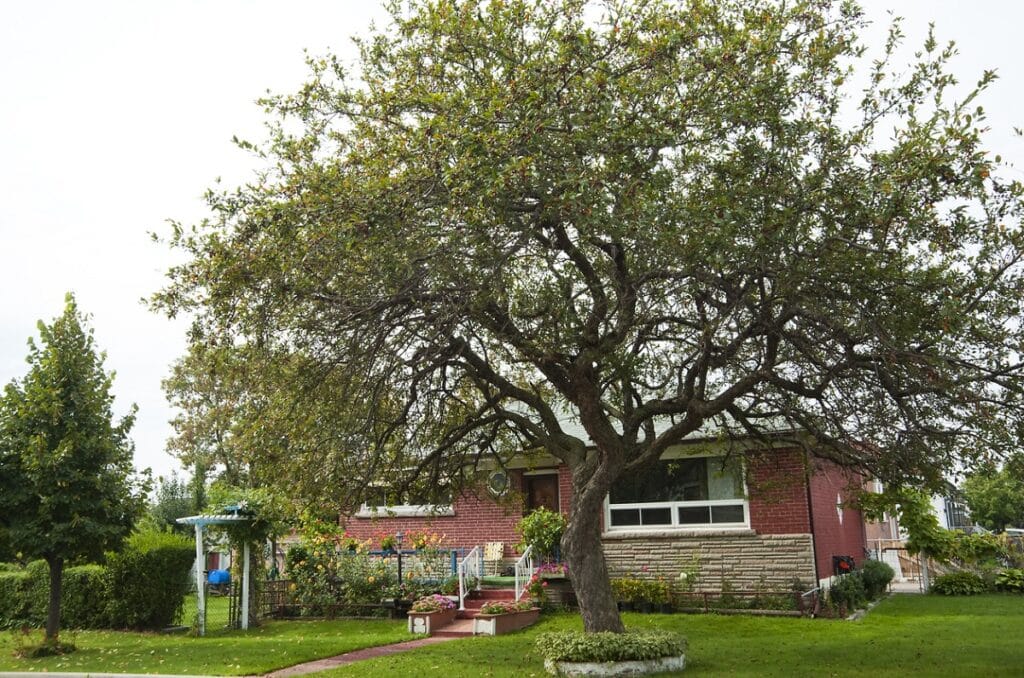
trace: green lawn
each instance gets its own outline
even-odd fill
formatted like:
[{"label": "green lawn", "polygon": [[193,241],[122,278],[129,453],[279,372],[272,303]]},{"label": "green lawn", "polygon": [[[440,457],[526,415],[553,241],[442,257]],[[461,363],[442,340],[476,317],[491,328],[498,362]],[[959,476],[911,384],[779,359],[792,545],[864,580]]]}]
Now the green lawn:
[{"label": "green lawn", "polygon": [[[758,617],[625,614],[627,626],[638,628],[657,626],[683,632],[690,639],[686,676],[946,676],[1024,676],[1024,597],[992,595],[970,598],[903,595],[885,600],[860,622]],[[433,675],[440,676],[542,676],[543,666],[533,647],[534,637],[542,631],[580,627],[576,615],[552,615],[525,632],[493,638],[472,638],[423,648],[415,652],[376,659],[329,671],[329,676]]]},{"label": "green lawn", "polygon": [[[182,634],[169,635],[142,633],[83,631],[62,633],[62,640],[73,642],[79,649],[70,655],[34,660],[21,660],[12,656],[17,643],[18,632],[0,632],[0,671],[45,671],[230,675],[257,674],[311,660],[366,647],[399,642],[410,638],[404,622],[384,620],[344,620],[340,621],[304,621],[270,622],[249,631],[219,631],[199,639]],[[32,636],[37,642],[41,637],[41,631]]]},{"label": "green lawn", "polygon": [[[968,598],[904,595],[885,600],[860,622],[735,616],[625,614],[626,625],[635,628],[657,626],[683,632],[690,640],[686,676],[997,676],[1024,675],[1024,596],[993,595]],[[384,620],[360,621],[272,622],[249,632],[219,632],[205,638],[112,632],[80,632],[64,637],[78,644],[80,651],[62,658],[27,661],[12,658],[16,634],[0,633],[0,671],[150,672],[234,675],[258,673],[359,648],[408,639],[403,623]],[[493,638],[467,638],[343,667],[327,672],[332,676],[543,676],[542,662],[534,650],[534,637],[545,630],[579,628],[578,615],[555,613],[524,632]]]}]

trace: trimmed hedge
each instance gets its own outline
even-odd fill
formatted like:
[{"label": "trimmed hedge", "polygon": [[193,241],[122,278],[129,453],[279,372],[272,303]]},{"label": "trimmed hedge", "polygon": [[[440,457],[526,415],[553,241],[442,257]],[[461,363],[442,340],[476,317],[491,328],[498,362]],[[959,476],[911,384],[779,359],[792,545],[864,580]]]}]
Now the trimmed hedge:
[{"label": "trimmed hedge", "polygon": [[[0,629],[25,625],[40,626],[45,623],[49,599],[49,568],[44,560],[30,562],[26,568],[12,571],[0,571]],[[61,612],[62,626],[66,628],[102,628],[105,624],[105,612],[106,590],[103,566],[86,565],[66,568],[63,575]]]},{"label": "trimmed hedge", "polygon": [[188,538],[169,532],[147,532],[133,534],[120,552],[108,554],[107,573],[109,625],[114,628],[157,629],[171,625],[177,616],[189,587],[191,570],[195,557],[194,545]]},{"label": "trimmed hedge", "polygon": [[[107,626],[106,606],[110,593],[106,583],[106,569],[99,565],[83,565],[64,569],[61,591],[61,625],[65,628],[102,628]],[[45,600],[48,604],[49,586],[44,587]],[[44,603],[44,621],[46,608]]]},{"label": "trimmed hedge", "polygon": [[29,584],[29,574],[20,568],[15,570],[0,570],[0,628],[10,628],[32,623],[28,619],[26,605],[27,598],[25,594]]},{"label": "trimmed hedge", "polygon": [[[130,536],[121,552],[107,554],[107,566],[88,565],[65,568],[63,575],[61,609],[61,625],[65,628],[119,628],[158,629],[173,624],[189,588],[195,548],[189,539],[169,533],[143,533]],[[49,568],[44,560],[30,562],[24,569],[0,569],[0,628],[43,625],[46,619],[49,597]]]},{"label": "trimmed hedge", "polygon": [[545,659],[558,662],[605,662],[647,660],[684,655],[687,646],[686,639],[681,635],[666,631],[629,632],[620,634],[607,632],[587,633],[580,631],[542,633],[537,637],[536,644],[538,650]]}]

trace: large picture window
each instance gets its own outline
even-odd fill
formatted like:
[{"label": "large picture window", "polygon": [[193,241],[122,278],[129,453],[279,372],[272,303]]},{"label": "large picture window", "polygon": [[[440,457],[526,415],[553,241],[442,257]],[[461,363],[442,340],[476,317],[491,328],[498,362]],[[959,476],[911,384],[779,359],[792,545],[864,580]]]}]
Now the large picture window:
[{"label": "large picture window", "polygon": [[605,525],[610,529],[679,527],[684,528],[746,527],[748,523],[747,506],[743,489],[742,472],[738,461],[721,457],[690,457],[662,460],[640,471],[629,474],[614,485],[608,497]]}]

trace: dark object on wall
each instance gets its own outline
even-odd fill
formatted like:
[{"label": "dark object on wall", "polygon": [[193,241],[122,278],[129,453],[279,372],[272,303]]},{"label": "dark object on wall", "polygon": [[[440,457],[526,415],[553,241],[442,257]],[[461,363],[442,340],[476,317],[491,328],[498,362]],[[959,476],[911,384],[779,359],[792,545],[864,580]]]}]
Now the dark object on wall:
[{"label": "dark object on wall", "polygon": [[842,555],[844,556],[833,556],[833,570],[835,575],[841,575],[851,573],[855,568],[855,563],[852,556]]}]

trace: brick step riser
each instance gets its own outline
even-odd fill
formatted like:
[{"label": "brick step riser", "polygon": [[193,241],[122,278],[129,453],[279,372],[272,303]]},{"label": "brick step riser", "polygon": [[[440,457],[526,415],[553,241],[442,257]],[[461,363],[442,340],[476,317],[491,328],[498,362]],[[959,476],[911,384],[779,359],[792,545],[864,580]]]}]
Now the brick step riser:
[{"label": "brick step riser", "polygon": [[508,589],[488,589],[472,592],[466,597],[467,602],[470,600],[513,600],[515,596],[514,590]]},{"label": "brick step riser", "polygon": [[467,599],[465,601],[465,608],[471,608],[478,609],[484,605],[497,602],[514,602],[512,598],[504,599]]}]

